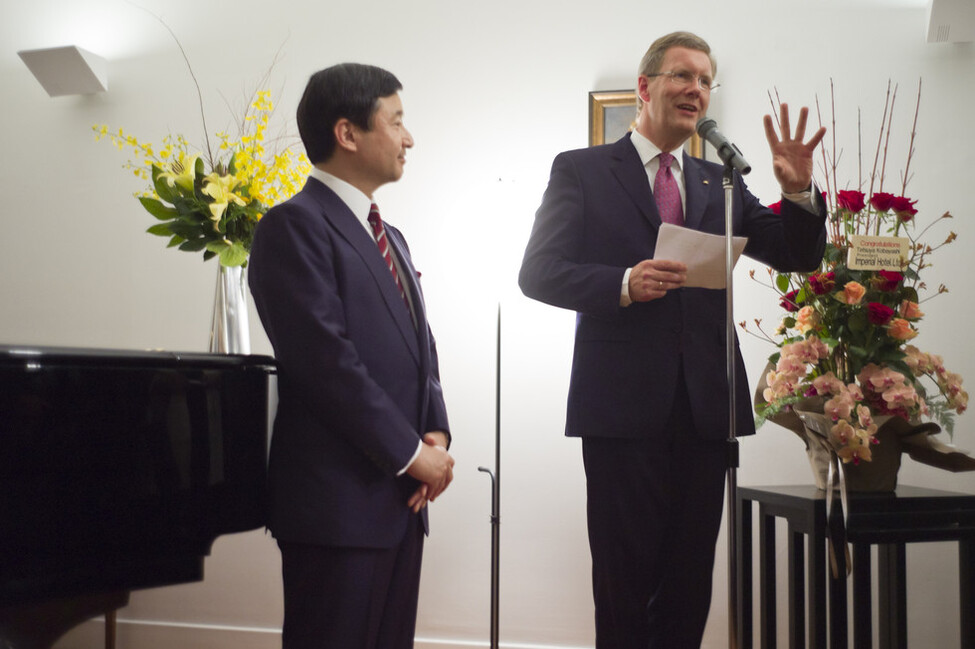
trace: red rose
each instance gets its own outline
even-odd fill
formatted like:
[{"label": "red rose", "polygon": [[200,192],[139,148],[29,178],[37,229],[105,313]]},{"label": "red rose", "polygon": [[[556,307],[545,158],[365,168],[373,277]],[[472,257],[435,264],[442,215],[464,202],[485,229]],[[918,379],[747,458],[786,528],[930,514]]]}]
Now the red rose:
[{"label": "red rose", "polygon": [[883,304],[875,302],[871,302],[867,304],[868,314],[868,318],[871,323],[875,325],[885,325],[891,320],[894,314],[894,310],[891,308]]},{"label": "red rose", "polygon": [[781,201],[777,202],[769,205],[768,207],[774,214],[781,215]]},{"label": "red rose", "polygon": [[795,302],[796,297],[798,293],[798,289],[789,292],[783,296],[783,297],[780,301],[780,305],[784,309],[790,312],[797,312],[799,309]]},{"label": "red rose", "polygon": [[834,273],[831,272],[811,275],[808,279],[811,289],[815,295],[822,295],[831,292],[835,285]]},{"label": "red rose", "polygon": [[899,272],[882,270],[878,271],[877,286],[879,290],[887,292],[896,290],[898,286],[903,279],[903,275]]},{"label": "red rose", "polygon": [[903,223],[911,220],[918,211],[912,206],[918,201],[912,201],[905,197],[896,197],[892,199],[891,207]]},{"label": "red rose", "polygon": [[841,190],[837,192],[837,203],[839,207],[853,213],[861,211],[865,206],[863,193],[856,190]]},{"label": "red rose", "polygon": [[870,204],[879,212],[885,212],[889,210],[895,197],[891,194],[883,192],[878,192],[873,194],[870,200]]}]

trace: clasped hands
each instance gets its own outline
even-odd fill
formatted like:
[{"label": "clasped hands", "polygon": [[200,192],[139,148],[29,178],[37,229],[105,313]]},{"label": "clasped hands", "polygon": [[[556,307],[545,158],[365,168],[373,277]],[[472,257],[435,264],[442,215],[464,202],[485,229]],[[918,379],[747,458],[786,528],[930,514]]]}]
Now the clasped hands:
[{"label": "clasped hands", "polygon": [[[802,142],[805,135],[808,112],[806,107],[801,108],[794,135],[791,131],[788,106],[784,102],[780,107],[779,125],[781,137],[776,132],[771,115],[764,115],[764,126],[772,157],[774,174],[784,193],[798,193],[810,189],[812,180],[813,153],[826,133],[825,127],[820,127],[807,142]],[[640,262],[631,269],[628,281],[629,297],[634,302],[644,302],[663,297],[668,290],[681,287],[686,280],[686,265],[677,261],[648,259]]]},{"label": "clasped hands", "polygon": [[454,460],[446,450],[447,442],[447,435],[439,430],[425,434],[419,455],[407,470],[407,473],[422,483],[407,501],[407,505],[414,513],[418,512],[430,502],[434,501],[449,485],[453,479],[452,469],[454,465]]}]

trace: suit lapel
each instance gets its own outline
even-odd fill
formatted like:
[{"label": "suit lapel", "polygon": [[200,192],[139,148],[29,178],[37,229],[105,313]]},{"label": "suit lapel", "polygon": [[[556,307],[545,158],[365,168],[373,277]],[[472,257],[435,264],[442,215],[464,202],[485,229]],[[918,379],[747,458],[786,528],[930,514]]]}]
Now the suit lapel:
[{"label": "suit lapel", "polygon": [[684,153],[683,158],[683,168],[685,192],[685,226],[692,229],[700,229],[708,202],[708,195],[711,190],[710,179],[703,174],[698,160]]},{"label": "suit lapel", "polygon": [[610,153],[611,157],[610,169],[645,218],[649,220],[654,227],[659,227],[661,220],[653,198],[646,170],[641,162],[640,158],[628,134],[612,145]]},{"label": "suit lapel", "polygon": [[418,357],[422,369],[426,374],[430,365],[429,351],[430,347],[429,334],[426,317],[425,304],[418,280],[419,276],[413,265],[404,239],[397,229],[387,226],[387,239],[394,253],[399,261],[402,272],[400,278],[404,288],[410,295],[415,323],[411,322],[413,329],[414,339],[418,345]]},{"label": "suit lapel", "polygon": [[[317,181],[309,180],[305,187],[322,207],[322,215],[348,244],[360,256],[382,296],[389,312],[405,342],[419,365],[421,362],[417,337],[417,330],[408,311],[404,306],[403,301],[376,243],[345,203],[325,185]],[[400,251],[393,248],[402,264],[404,256]]]}]

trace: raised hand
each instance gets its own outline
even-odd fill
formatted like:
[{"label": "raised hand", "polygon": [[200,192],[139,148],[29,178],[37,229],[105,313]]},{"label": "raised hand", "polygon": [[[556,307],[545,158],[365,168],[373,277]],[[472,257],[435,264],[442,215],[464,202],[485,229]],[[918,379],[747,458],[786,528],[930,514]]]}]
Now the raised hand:
[{"label": "raised hand", "polygon": [[804,191],[810,188],[812,177],[813,162],[812,155],[826,133],[825,127],[820,127],[807,143],[802,142],[805,134],[808,111],[806,107],[801,108],[794,138],[791,132],[788,105],[783,102],[780,106],[780,120],[781,138],[776,133],[771,115],[765,115],[764,120],[765,131],[772,155],[774,174],[784,193],[794,193]]}]

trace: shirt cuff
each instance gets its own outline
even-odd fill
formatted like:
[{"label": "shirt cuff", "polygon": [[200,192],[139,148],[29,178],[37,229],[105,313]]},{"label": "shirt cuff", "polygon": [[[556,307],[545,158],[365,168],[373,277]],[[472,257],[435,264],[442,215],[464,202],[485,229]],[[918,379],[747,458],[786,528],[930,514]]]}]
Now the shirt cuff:
[{"label": "shirt cuff", "polygon": [[620,296],[620,301],[619,303],[621,307],[627,307],[633,302],[629,294],[628,281],[632,268],[626,268],[622,281]]},{"label": "shirt cuff", "polygon": [[813,214],[818,214],[819,191],[813,183],[809,190],[793,193],[782,192],[782,198],[793,203],[807,211]]},{"label": "shirt cuff", "polygon": [[397,472],[396,476],[399,477],[406,473],[410,467],[416,460],[419,456],[424,442],[420,440],[417,447],[415,452],[408,462],[401,470]]}]

